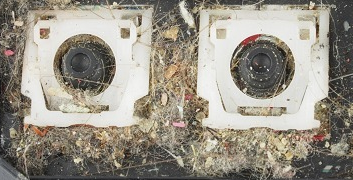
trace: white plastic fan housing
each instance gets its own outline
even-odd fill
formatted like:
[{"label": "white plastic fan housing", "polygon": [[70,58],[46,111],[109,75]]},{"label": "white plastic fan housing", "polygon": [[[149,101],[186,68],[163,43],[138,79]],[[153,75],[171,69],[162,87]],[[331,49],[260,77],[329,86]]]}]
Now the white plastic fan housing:
[{"label": "white plastic fan housing", "polygon": [[[199,54],[198,65],[198,82],[197,91],[199,96],[209,101],[209,116],[202,121],[203,125],[213,128],[247,129],[254,127],[266,127],[278,130],[296,129],[301,130],[320,127],[320,122],[314,118],[315,104],[328,96],[329,45],[329,9],[305,10],[290,9],[292,6],[266,6],[261,10],[257,10],[246,7],[240,7],[236,10],[202,10],[200,16]],[[249,96],[236,86],[231,75],[230,65],[234,51],[241,44],[243,40],[258,34],[272,35],[283,41],[290,49],[293,55],[295,66],[295,71],[292,80],[283,92],[276,96],[270,98],[258,99]],[[237,111],[239,107],[252,108],[283,108],[287,111],[279,116],[243,115]]]},{"label": "white plastic fan housing", "polygon": [[[133,119],[134,105],[135,101],[148,94],[149,84],[150,49],[152,29],[152,8],[145,8],[143,9],[133,8],[126,10],[111,9],[102,7],[87,7],[83,10],[65,10],[31,11],[29,14],[29,20],[28,31],[23,64],[23,69],[21,91],[23,94],[31,99],[31,108],[30,115],[25,117],[24,123],[42,126],[51,126],[64,127],[79,124],[84,124],[99,127],[116,126],[120,127],[133,125],[137,122]],[[78,107],[74,100],[77,100],[76,94],[68,93],[55,76],[54,68],[54,58],[59,48],[64,42],[70,38],[82,34],[86,34],[96,36],[105,42],[112,51],[115,58],[115,68],[114,77],[111,81],[109,87],[99,94],[90,96],[84,96],[85,100],[93,105],[107,106],[107,109],[98,113],[92,113],[84,107]],[[47,30],[48,36],[45,38],[41,37],[41,31]],[[129,36],[125,37],[122,33],[123,29],[129,31]],[[61,111],[63,104],[66,108],[66,112]]]}]

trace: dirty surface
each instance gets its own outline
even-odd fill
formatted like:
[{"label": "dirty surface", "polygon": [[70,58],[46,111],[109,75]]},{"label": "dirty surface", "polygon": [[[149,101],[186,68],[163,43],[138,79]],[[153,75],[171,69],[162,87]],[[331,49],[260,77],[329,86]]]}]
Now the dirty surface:
[{"label": "dirty surface", "polygon": [[[97,128],[82,126],[63,128],[26,126],[21,123],[24,115],[28,113],[30,100],[20,95],[21,65],[24,47],[27,11],[31,9],[72,9],[89,5],[104,6],[108,5],[120,6],[112,1],[87,1],[53,0],[28,2],[21,0],[5,0],[0,2],[0,26],[1,34],[0,45],[1,103],[1,148],[2,156],[25,175],[30,177],[59,175],[90,176],[176,177],[205,176],[230,177],[259,179],[296,177],[301,178],[344,178],[353,176],[352,158],[353,154],[352,123],[353,110],[352,101],[352,61],[353,56],[352,45],[352,17],[353,3],[349,1],[312,1],[318,5],[322,3],[335,5],[331,12],[330,37],[331,48],[330,53],[330,97],[317,107],[317,115],[323,124],[319,129],[303,131],[276,131],[265,128],[259,128],[242,131],[209,129],[201,126],[201,119],[207,116],[207,102],[196,96],[197,55],[197,33],[193,27],[193,22],[183,8],[180,12],[178,0],[148,1],[148,4],[154,5],[154,27],[151,61],[150,93],[135,104],[136,114],[141,120],[139,125],[126,128]],[[223,9],[225,4],[238,5],[288,4],[306,4],[309,8],[310,1],[305,0],[289,1],[268,0],[254,1],[211,1],[196,0],[187,2],[187,8],[195,18],[196,28],[199,10],[212,6]],[[127,1],[121,1],[121,4],[144,4],[143,0]]]}]

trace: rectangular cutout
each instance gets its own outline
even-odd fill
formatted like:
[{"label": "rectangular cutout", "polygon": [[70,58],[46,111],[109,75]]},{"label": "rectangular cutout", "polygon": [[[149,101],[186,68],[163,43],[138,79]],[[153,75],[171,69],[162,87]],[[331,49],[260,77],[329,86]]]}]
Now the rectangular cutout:
[{"label": "rectangular cutout", "polygon": [[226,39],[226,29],[217,29],[216,32],[217,33],[216,36],[217,39]]},{"label": "rectangular cutout", "polygon": [[142,15],[140,14],[138,15],[137,16],[135,22],[136,27],[140,27],[142,24]]},{"label": "rectangular cutout", "polygon": [[142,33],[141,35],[142,31],[141,33],[142,18],[142,15],[140,14],[139,15],[138,14],[136,18],[135,22],[136,20],[135,24],[136,26],[138,31],[137,32],[137,36],[138,38],[141,37]]},{"label": "rectangular cutout", "polygon": [[120,35],[121,33],[121,38],[124,39],[129,39],[130,37],[130,28],[121,28]]},{"label": "rectangular cutout", "polygon": [[300,39],[303,40],[310,40],[310,29],[300,29]]},{"label": "rectangular cutout", "polygon": [[40,28],[40,33],[39,31],[40,37],[40,39],[49,39],[50,29],[51,28]]}]

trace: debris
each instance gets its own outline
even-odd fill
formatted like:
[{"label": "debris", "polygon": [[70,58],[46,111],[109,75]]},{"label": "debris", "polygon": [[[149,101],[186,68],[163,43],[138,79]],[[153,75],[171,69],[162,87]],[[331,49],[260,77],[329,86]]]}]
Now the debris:
[{"label": "debris", "polygon": [[198,112],[195,117],[197,119],[195,120],[202,121],[204,119],[205,119],[206,116],[204,112],[200,111],[202,112]]},{"label": "debris", "polygon": [[283,169],[283,173],[285,173],[289,172],[292,168],[292,166],[290,165],[288,166],[287,166]]},{"label": "debris", "polygon": [[158,173],[159,169],[160,168],[152,168],[154,169],[149,169],[148,172],[152,172],[157,171]]},{"label": "debris", "polygon": [[259,144],[260,148],[263,148],[261,149],[265,148],[266,144],[265,142],[262,142]]},{"label": "debris", "polygon": [[329,173],[331,170],[333,166],[331,165],[327,165],[327,167],[326,165],[322,171],[324,173]]},{"label": "debris", "polygon": [[63,143],[56,141],[51,144],[51,145],[53,148],[54,149],[58,151],[60,150],[61,147],[62,149]]},{"label": "debris", "polygon": [[4,53],[5,56],[11,56],[15,54],[14,51],[10,50],[5,50]]},{"label": "debris", "polygon": [[44,130],[40,130],[38,127],[34,126],[31,127],[31,128],[35,133],[41,137],[44,137],[48,131],[46,127]]},{"label": "debris", "polygon": [[256,138],[253,142],[252,140],[252,145],[256,145],[258,141],[257,140]]},{"label": "debris", "polygon": [[114,166],[119,169],[120,168],[123,166],[121,164],[116,161],[118,160],[114,160]]},{"label": "debris", "polygon": [[193,155],[196,156],[197,156],[198,153],[197,153],[194,145],[192,144],[191,143],[191,148],[193,152]]},{"label": "debris", "polygon": [[9,130],[10,134],[10,138],[13,139],[13,138],[17,138],[18,134],[16,129],[14,128],[10,128]]},{"label": "debris", "polygon": [[163,37],[169,39],[173,39],[171,40],[176,41],[178,37],[179,27],[177,26],[173,26],[167,30],[163,32]]},{"label": "debris", "polygon": [[342,156],[346,155],[349,149],[349,144],[347,142],[347,136],[345,135],[344,134],[339,143],[335,144],[331,144],[331,153],[338,156]]},{"label": "debris", "polygon": [[275,160],[271,152],[269,151],[267,151],[267,155],[268,159],[271,164],[275,163]]},{"label": "debris", "polygon": [[84,160],[80,157],[78,157],[74,159],[74,163],[77,164],[84,162],[82,161]]},{"label": "debris", "polygon": [[208,157],[206,160],[205,165],[206,168],[210,168],[214,163],[214,162],[212,157]]},{"label": "debris", "polygon": [[169,151],[163,148],[166,152],[167,152],[175,159],[176,159],[179,166],[184,167],[184,163],[182,158],[180,157],[182,156],[177,156],[172,153]]},{"label": "debris", "polygon": [[82,147],[84,143],[80,137],[75,143],[77,145],[75,146]]},{"label": "debris", "polygon": [[181,156],[175,156],[177,157],[173,157],[178,161],[176,162],[180,165],[178,166],[184,167],[183,158],[182,160]]},{"label": "debris", "polygon": [[24,123],[23,127],[23,131],[26,132],[29,127],[29,124]]},{"label": "debris", "polygon": [[285,154],[286,160],[292,160],[292,159],[294,156],[292,152],[290,151],[289,151]]},{"label": "debris", "polygon": [[14,26],[20,27],[24,25],[24,22],[22,21],[15,21],[14,24]]},{"label": "debris", "polygon": [[183,145],[181,145],[181,148],[179,149],[181,149],[183,153],[187,153],[186,152]]},{"label": "debris", "polygon": [[203,9],[203,6],[196,6],[192,9],[192,13],[195,14],[199,11]]},{"label": "debris", "polygon": [[108,131],[103,130],[105,131],[95,131],[95,135],[96,139],[100,140],[102,142],[106,142],[110,140],[111,139],[108,133],[106,132]]},{"label": "debris", "polygon": [[155,126],[159,126],[158,125],[154,120],[146,119],[142,119],[144,120],[140,120],[138,124],[140,130],[145,133],[149,133],[151,129]]},{"label": "debris", "polygon": [[285,152],[287,149],[283,143],[277,138],[274,138],[273,141],[274,145],[276,146],[277,150],[281,152]]},{"label": "debris", "polygon": [[341,156],[346,155],[346,154],[349,149],[349,144],[345,141],[348,141],[344,138],[346,137],[343,137],[340,142],[336,144],[332,144],[331,147],[331,153],[335,155]]},{"label": "debris", "polygon": [[325,137],[325,135],[315,135],[314,137],[313,135],[313,140],[316,141],[323,141]]},{"label": "debris", "polygon": [[311,1],[310,0],[309,6],[309,10],[310,10],[314,9],[315,5],[315,3]]},{"label": "debris", "polygon": [[353,115],[353,105],[351,105],[348,109],[347,107],[348,115],[350,117],[352,117]]},{"label": "debris", "polygon": [[29,115],[30,113],[30,108],[24,108],[20,110],[17,112],[18,117],[19,116],[20,117],[24,117]]},{"label": "debris", "polygon": [[178,68],[178,66],[173,64],[169,66],[166,71],[164,75],[164,76],[166,79],[170,79],[176,72]]},{"label": "debris", "polygon": [[15,22],[16,20],[15,16],[15,12],[13,11],[11,11],[12,18],[12,22]]},{"label": "debris", "polygon": [[346,127],[350,127],[350,123],[346,121],[344,123]]},{"label": "debris", "polygon": [[181,106],[177,106],[177,107],[179,111],[179,115],[182,120],[183,118],[183,107]]},{"label": "debris", "polygon": [[180,2],[179,5],[179,9],[182,16],[184,20],[188,25],[191,28],[195,28],[195,22],[193,17],[191,13],[190,14],[186,8],[186,5],[185,0],[184,0]]},{"label": "debris", "polygon": [[167,103],[168,101],[168,95],[166,93],[162,93],[161,98],[161,103],[164,107]]},{"label": "debris", "polygon": [[164,126],[169,126],[170,124],[169,120],[167,120],[164,124]]},{"label": "debris", "polygon": [[288,142],[289,141],[285,138],[282,138],[281,141],[284,146],[286,146]]},{"label": "debris", "polygon": [[152,139],[156,139],[157,137],[157,133],[155,131],[151,131],[153,132],[149,132],[151,133],[149,134]]},{"label": "debris", "polygon": [[151,53],[157,54],[160,64],[165,65],[164,61],[166,54],[167,53],[165,49],[157,49],[155,50]]},{"label": "debris", "polygon": [[216,139],[212,140],[211,139],[207,139],[206,141],[206,145],[205,150],[207,152],[209,152],[216,148],[216,147],[218,143],[218,141]]},{"label": "debris", "polygon": [[309,143],[305,140],[301,140],[296,142],[295,149],[293,150],[294,156],[298,158],[299,159],[306,158],[304,157],[308,156],[309,151],[308,147]]},{"label": "debris", "polygon": [[175,127],[179,127],[182,128],[186,127],[185,123],[183,122],[174,122],[171,124]]},{"label": "debris", "polygon": [[330,144],[327,140],[325,143],[325,147],[328,148],[330,147]]},{"label": "debris", "polygon": [[185,96],[185,100],[191,100],[193,97],[193,95],[191,94],[186,94]]},{"label": "debris", "polygon": [[60,111],[67,113],[89,113],[90,111],[91,110],[86,107],[79,106],[74,104],[63,104],[59,106]]},{"label": "debris", "polygon": [[111,6],[113,7],[111,8],[117,8],[118,7],[118,3],[117,2],[113,2]]},{"label": "debris", "polygon": [[343,26],[344,26],[344,30],[347,31],[351,28],[351,27],[347,21],[344,21]]}]

